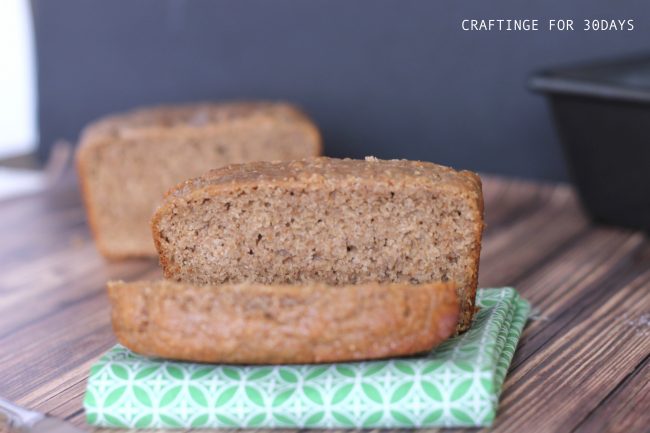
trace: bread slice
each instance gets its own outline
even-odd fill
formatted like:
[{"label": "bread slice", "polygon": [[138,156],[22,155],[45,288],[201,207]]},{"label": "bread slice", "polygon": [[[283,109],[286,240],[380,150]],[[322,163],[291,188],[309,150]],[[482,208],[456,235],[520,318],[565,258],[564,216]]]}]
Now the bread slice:
[{"label": "bread slice", "polygon": [[107,284],[112,307],[112,323],[119,342],[135,352],[145,355],[197,362],[263,364],[315,363],[360,360],[406,355],[428,351],[455,332],[459,307],[454,285],[450,283],[404,284],[387,284],[369,283],[347,286],[330,286],[320,283],[307,283],[299,285],[267,285],[248,283],[236,285],[205,286],[159,280],[129,283],[115,282]]},{"label": "bread slice", "polygon": [[78,173],[89,222],[99,249],[106,257],[115,259],[138,256],[156,256],[149,225],[153,212],[167,190],[179,182],[201,174],[213,168],[236,162],[297,159],[317,155],[321,152],[321,140],[318,130],[310,120],[297,109],[287,103],[234,103],[167,106],[143,109],[105,118],[87,127],[82,135],[77,156]]},{"label": "bread slice", "polygon": [[318,281],[334,285],[376,282],[419,283],[450,281],[457,283],[461,309],[459,331],[467,329],[473,316],[483,224],[483,203],[480,178],[476,174],[465,171],[459,172],[433,163],[399,160],[383,161],[372,158],[361,160],[316,158],[310,160],[287,162],[265,162],[234,165],[214,170],[203,176],[186,182],[171,190],[153,217],[152,230],[165,276],[174,280],[197,284],[216,284],[249,281],[270,284]]}]

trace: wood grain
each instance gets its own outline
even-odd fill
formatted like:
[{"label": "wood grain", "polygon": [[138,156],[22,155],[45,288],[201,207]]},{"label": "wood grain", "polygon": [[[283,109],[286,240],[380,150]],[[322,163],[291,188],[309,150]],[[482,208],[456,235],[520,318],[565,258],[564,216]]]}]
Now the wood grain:
[{"label": "wood grain", "polygon": [[[513,285],[535,305],[535,317],[526,328],[505,383],[499,412],[493,431],[592,432],[644,432],[650,423],[650,241],[640,233],[590,224],[583,214],[572,190],[565,185],[539,184],[495,177],[484,177],[487,225],[481,261],[480,283],[481,287]],[[154,260],[107,263],[98,255],[92,244],[75,184],[67,183],[46,193],[0,202],[0,373],[0,394],[22,405],[61,417],[86,428],[81,404],[89,367],[114,342],[104,287],[108,279],[156,278],[161,274]]]},{"label": "wood grain", "polygon": [[[625,380],[620,383],[595,410],[591,411],[579,426],[576,432],[587,433],[601,429],[612,433],[621,432],[648,431],[648,414],[650,410],[650,357],[646,357]],[[647,329],[637,329],[636,332],[644,333],[647,339],[650,335]]]}]

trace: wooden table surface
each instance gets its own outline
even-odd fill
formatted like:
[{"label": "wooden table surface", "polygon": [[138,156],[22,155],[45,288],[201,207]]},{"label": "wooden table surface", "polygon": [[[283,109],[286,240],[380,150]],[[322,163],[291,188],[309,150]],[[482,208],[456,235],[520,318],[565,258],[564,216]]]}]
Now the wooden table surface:
[{"label": "wooden table surface", "polygon": [[[536,313],[524,332],[506,380],[494,431],[515,432],[541,431],[556,432],[650,432],[650,242],[642,233],[590,224],[582,213],[570,188],[564,185],[545,185],[488,177],[484,179],[487,224],[480,267],[481,287],[512,285],[534,304]],[[43,194],[0,201],[0,395],[32,409],[50,413],[85,427],[82,399],[89,368],[98,357],[115,343],[110,326],[105,281],[118,278],[127,280],[160,276],[156,262],[144,260],[107,264],[94,249],[76,188],[71,181]]]}]

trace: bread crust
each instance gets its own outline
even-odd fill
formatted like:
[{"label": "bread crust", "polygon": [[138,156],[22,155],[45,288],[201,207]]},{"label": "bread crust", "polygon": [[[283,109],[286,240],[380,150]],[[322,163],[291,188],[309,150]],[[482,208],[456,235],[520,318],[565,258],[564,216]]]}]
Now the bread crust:
[{"label": "bread crust", "polygon": [[429,162],[404,160],[380,160],[370,156],[364,160],[331,158],[322,156],[293,161],[263,161],[238,164],[231,164],[211,170],[201,176],[184,181],[173,187],[165,194],[166,198],[171,196],[187,199],[201,194],[203,188],[214,188],[214,191],[234,185],[241,186],[265,183],[269,184],[286,185],[299,182],[311,185],[325,184],[329,182],[355,182],[361,180],[386,183],[398,188],[405,185],[437,186],[443,184],[478,195],[482,199],[481,180],[477,174],[469,171],[457,171],[449,167]]},{"label": "bread crust", "polygon": [[[170,135],[204,133],[224,125],[239,121],[249,121],[255,118],[262,120],[279,120],[288,121],[303,126],[312,136],[317,145],[316,155],[321,154],[323,149],[322,138],[319,130],[307,115],[300,108],[287,102],[253,101],[235,101],[216,103],[207,102],[172,105],[162,105],[131,110],[123,113],[106,116],[88,125],[81,133],[79,147],[89,149],[110,145],[111,139],[122,136],[148,138],[163,138]],[[210,112],[213,117],[208,117],[197,125],[191,121],[192,113]]]},{"label": "bread crust", "polygon": [[[124,137],[131,139],[158,139],[162,140],[182,134],[190,137],[200,134],[213,133],[224,125],[232,125],[239,122],[248,122],[255,121],[266,122],[278,120],[291,122],[305,131],[316,145],[314,155],[320,155],[323,149],[322,138],[318,129],[304,112],[291,104],[283,102],[249,101],[239,101],[222,103],[196,103],[181,105],[165,105],[138,109],[102,118],[89,125],[82,131],[75,159],[81,196],[86,210],[88,224],[98,250],[107,260],[120,260],[130,258],[156,257],[156,251],[146,247],[125,251],[109,247],[105,241],[110,234],[100,226],[97,207],[93,201],[93,192],[89,182],[89,160],[92,155]],[[210,113],[203,118],[199,118],[200,124],[192,123],[192,116],[196,113]]]},{"label": "bread crust", "polygon": [[482,192],[482,181],[478,174],[468,171],[464,171],[460,173],[470,179],[474,189],[477,193],[477,209],[481,217],[481,223],[478,228],[477,232],[474,233],[475,241],[470,255],[473,265],[473,273],[471,279],[471,284],[466,288],[471,292],[463,300],[463,304],[460,312],[459,323],[457,332],[462,333],[470,328],[474,315],[479,310],[475,305],[476,294],[478,283],[482,236],[485,228],[484,217],[484,198]]},{"label": "bread crust", "polygon": [[336,182],[344,191],[348,182],[386,183],[394,187],[419,185],[425,188],[439,187],[442,183],[446,188],[471,196],[471,202],[479,216],[480,223],[473,233],[473,247],[469,254],[472,264],[470,284],[463,288],[464,293],[460,300],[461,309],[457,332],[463,332],[469,328],[475,312],[474,302],[478,283],[478,274],[482,234],[484,226],[484,207],[481,180],[477,174],[467,171],[457,171],[451,168],[427,162],[399,160],[383,161],[371,157],[365,160],[338,159],[323,157],[317,157],[300,161],[274,162],[259,162],[244,164],[234,164],[213,170],[200,177],[188,180],[169,190],[164,201],[154,214],[151,221],[154,243],[159,253],[159,260],[166,278],[177,279],[179,265],[173,264],[168,258],[170,254],[162,240],[159,226],[164,215],[174,212],[176,208],[196,199],[217,195],[225,191],[264,184],[270,184],[283,188],[299,185],[306,188]]},{"label": "bread crust", "polygon": [[113,282],[107,285],[112,308],[112,324],[119,342],[135,352],[143,355],[198,362],[248,364],[286,364],[354,361],[408,355],[429,351],[454,333],[459,313],[459,306],[454,283],[398,284],[369,283],[345,286],[331,286],[315,283],[296,285],[264,285],[248,283],[235,285],[201,286],[160,280],[129,283]]}]

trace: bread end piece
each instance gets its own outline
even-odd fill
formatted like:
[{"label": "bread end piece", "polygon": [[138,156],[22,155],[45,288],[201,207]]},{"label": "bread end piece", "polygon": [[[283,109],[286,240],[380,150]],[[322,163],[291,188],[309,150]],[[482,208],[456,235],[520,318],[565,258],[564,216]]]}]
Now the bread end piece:
[{"label": "bread end piece", "polygon": [[384,284],[370,283],[346,286],[330,286],[318,283],[298,285],[269,285],[246,283],[233,285],[201,286],[160,280],[128,283],[119,281],[107,284],[111,303],[113,328],[120,343],[133,351],[142,355],[197,362],[247,364],[297,364],[353,361],[410,355],[428,351],[455,333],[459,312],[459,304],[454,283],[398,284]]}]

